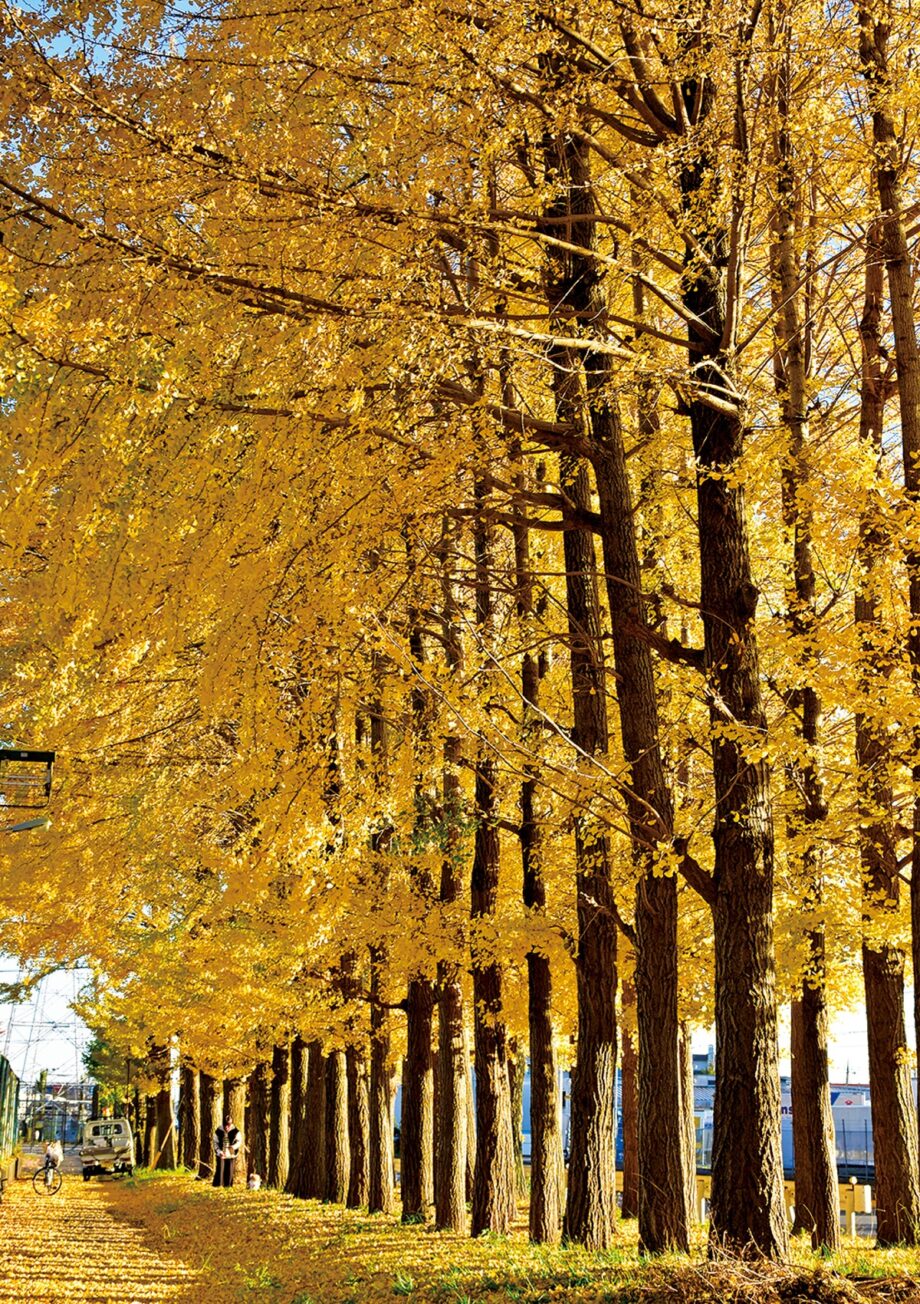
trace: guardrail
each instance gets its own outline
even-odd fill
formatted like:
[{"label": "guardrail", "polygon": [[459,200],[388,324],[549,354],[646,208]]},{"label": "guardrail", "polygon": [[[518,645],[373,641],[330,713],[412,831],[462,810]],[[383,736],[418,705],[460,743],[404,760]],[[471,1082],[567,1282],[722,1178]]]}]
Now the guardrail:
[{"label": "guardrail", "polygon": [[[847,1235],[857,1236],[857,1215],[868,1215],[874,1212],[873,1191],[871,1185],[858,1183],[854,1177],[848,1183],[838,1183],[840,1210],[846,1220],[845,1227]],[[696,1176],[696,1205],[695,1214],[700,1223],[708,1220],[708,1208],[711,1196],[711,1178],[707,1176]],[[795,1194],[795,1183],[790,1181],[784,1181],[784,1194],[787,1218],[791,1225],[794,1218]]]}]

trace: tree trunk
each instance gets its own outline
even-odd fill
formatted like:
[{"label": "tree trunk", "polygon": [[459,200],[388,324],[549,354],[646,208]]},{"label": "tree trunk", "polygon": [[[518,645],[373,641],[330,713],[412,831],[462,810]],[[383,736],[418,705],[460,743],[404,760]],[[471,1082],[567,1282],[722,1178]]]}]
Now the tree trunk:
[{"label": "tree trunk", "polygon": [[240,1131],[240,1144],[237,1158],[233,1166],[232,1187],[246,1188],[249,1159],[248,1139],[245,1133],[245,1127],[247,1092],[247,1083],[245,1078],[236,1078],[225,1081],[224,1086],[226,1114]]},{"label": "tree trunk", "polygon": [[305,1194],[307,1198],[324,1199],[326,1187],[326,1062],[321,1041],[314,1040],[309,1043],[309,1061],[307,1074],[305,1148],[304,1158]]},{"label": "tree trunk", "polygon": [[[435,1218],[439,1230],[466,1231],[467,1109],[467,1071],[464,1036],[463,995],[460,967],[454,960],[438,960],[437,977],[438,1007],[438,1108],[435,1122],[437,1130],[435,1185]],[[442,800],[444,815],[444,854],[441,866],[440,901],[445,920],[452,924],[458,944],[463,941],[463,912],[462,839],[463,801],[459,775],[463,757],[461,741],[456,735],[446,735],[443,745]],[[442,638],[448,671],[456,677],[462,668],[461,645],[453,577],[458,528],[455,522],[445,521],[442,533],[441,562],[442,590]]]},{"label": "tree trunk", "polygon": [[184,1065],[181,1070],[180,1095],[180,1136],[183,1166],[191,1170],[197,1169],[201,1144],[201,1119],[199,1073],[197,1069]]},{"label": "tree trunk", "polygon": [[270,1119],[267,1182],[269,1187],[283,1190],[287,1180],[290,1156],[290,1101],[291,1093],[290,1070],[290,1048],[286,1045],[275,1045],[272,1055],[272,1076],[270,1094]]},{"label": "tree trunk", "polygon": [[436,1224],[439,1229],[463,1232],[467,1227],[466,1205],[468,1138],[467,1103],[467,1058],[465,1053],[463,995],[456,966],[439,961],[438,1068],[439,1072],[437,1169],[435,1186]]},{"label": "tree trunk", "polygon": [[404,1065],[400,1139],[402,1218],[403,1222],[422,1222],[426,1220],[433,1195],[433,1107],[432,1028],[434,1005],[434,990],[431,982],[423,978],[415,978],[409,982],[407,998],[407,1053]]},{"label": "tree trunk", "polygon": [[222,1100],[222,1084],[220,1080],[202,1071],[200,1077],[200,1143],[198,1169],[198,1179],[209,1180],[214,1176],[215,1147],[215,1137],[216,1131],[223,1121],[221,1114]]},{"label": "tree trunk", "polygon": [[777,204],[772,255],[776,270],[774,299],[777,346],[774,357],[776,384],[789,447],[781,466],[783,520],[793,545],[787,581],[786,623],[795,642],[800,684],[789,695],[789,704],[800,723],[803,760],[788,762],[790,868],[800,879],[807,954],[801,999],[792,1003],[793,1060],[792,1065],[793,1126],[795,1150],[795,1231],[809,1231],[815,1247],[838,1248],[840,1236],[835,1143],[828,1076],[824,925],[816,921],[824,891],[820,849],[827,808],[819,759],[822,707],[815,683],[816,578],[813,551],[813,482],[808,415],[812,345],[813,250],[807,249],[804,285],[802,259],[798,251],[797,210],[801,207],[802,179],[798,177],[789,124],[792,83],[792,30],[788,8],[782,7],[775,41],[783,48],[777,76]]},{"label": "tree trunk", "polygon": [[[709,184],[717,172],[704,153],[683,166],[680,179],[686,220],[707,254],[707,266],[688,268],[683,287],[683,304],[694,316],[687,333],[696,387],[689,403],[692,441],[697,465],[697,500],[700,553],[700,601],[705,643],[704,660],[709,685],[715,808],[713,835],[714,873],[715,1022],[719,1061],[715,1092],[712,1173],[711,1242],[714,1249],[786,1259],[788,1250],[780,1137],[780,1108],[773,931],[773,836],[769,761],[750,757],[750,744],[766,735],[754,618],[758,596],[751,573],[743,482],[737,473],[745,442],[740,413],[730,407],[734,388],[720,345],[726,330],[728,234],[708,221],[713,210]],[[710,405],[709,393],[729,395],[726,405]]]},{"label": "tree trunk", "polygon": [[685,1021],[681,1021],[679,1031],[679,1059],[681,1078],[681,1117],[684,1136],[683,1154],[684,1158],[684,1175],[687,1207],[691,1212],[691,1219],[695,1220],[694,1213],[697,1207],[696,1180],[696,1135],[694,1093],[694,1079],[691,1026]]},{"label": "tree trunk", "polygon": [[[535,1242],[556,1243],[560,1236],[562,1217],[562,1143],[558,1125],[556,1060],[553,1035],[553,988],[549,958],[536,949],[529,949],[526,956],[528,977],[528,1016],[531,1100],[530,1105],[531,1164],[529,1219],[529,1238]],[[527,765],[521,787],[519,836],[523,875],[522,898],[527,913],[542,920],[546,911],[546,888],[543,867],[543,829],[535,810],[539,776],[537,767]],[[525,632],[537,608],[534,598],[528,529],[521,520],[514,521],[516,599],[517,615]],[[534,750],[543,720],[538,713],[541,672],[539,656],[527,647],[521,657],[521,688],[524,714],[523,745]],[[526,1194],[519,1126],[515,1129],[515,1157],[519,1197]],[[516,485],[527,487],[522,470],[516,475]],[[519,1125],[519,1110],[515,1106],[514,1115]]]},{"label": "tree trunk", "polygon": [[[902,146],[897,135],[892,79],[888,59],[888,40],[897,10],[889,1],[877,7],[860,6],[858,14],[860,31],[859,51],[872,111],[873,171],[881,213],[879,224],[887,277],[894,339],[905,495],[915,512],[920,501],[920,351],[914,302],[915,272],[908,242],[901,182]],[[879,1199],[878,1243],[889,1243],[889,1237],[915,1245],[920,1237],[920,1196],[916,1180],[904,1186],[896,1176],[907,1162],[904,1150],[913,1150],[913,1167],[917,1167],[917,1119],[909,1130],[902,1128],[901,1105],[903,1066],[898,1063],[897,1082],[886,1084],[879,1108],[886,1114],[885,1147],[891,1146],[893,1170],[886,1181],[888,1211],[883,1218]],[[920,1033],[920,900],[920,760],[920,739],[914,738],[911,880],[910,890],[915,1028]],[[889,1076],[894,1042],[900,1034],[896,1007],[897,961],[881,952],[872,964],[872,986],[879,986],[878,1002],[888,1031],[876,1049],[878,1071]],[[906,552],[910,621],[907,643],[915,694],[920,688],[920,550],[915,541]],[[875,1133],[875,1088],[872,1084],[873,1129]],[[880,993],[882,984],[889,986],[885,997]],[[870,1069],[874,1053],[870,1039]]]},{"label": "tree trunk", "polygon": [[166,1086],[161,1087],[156,1096],[157,1138],[157,1151],[154,1163],[155,1168],[159,1170],[171,1170],[177,1168],[177,1153],[175,1129],[172,1106],[171,1090],[168,1081]]},{"label": "tree trunk", "polygon": [[[879,1245],[916,1242],[920,1211],[917,1168],[917,1127],[907,1064],[903,989],[905,958],[901,949],[884,939],[884,918],[896,911],[900,892],[893,793],[889,776],[892,764],[887,710],[887,684],[892,665],[875,579],[880,564],[884,564],[890,541],[871,501],[860,524],[859,553],[863,578],[856,595],[854,613],[861,643],[861,708],[856,715],[856,763],[862,817],[859,830],[866,928],[863,949],[876,1185],[877,1233]],[[882,455],[884,400],[882,365],[879,347],[883,289],[881,262],[882,223],[877,222],[867,235],[864,309],[860,327],[862,354],[860,439],[867,455],[877,464]],[[882,936],[872,936],[871,929],[880,923]]]},{"label": "tree trunk", "polygon": [[149,1168],[153,1166],[156,1160],[158,1152],[157,1103],[157,1096],[153,1094],[147,1094],[144,1098],[145,1105],[143,1159],[144,1165]]},{"label": "tree trunk", "polygon": [[515,1191],[518,1198],[527,1198],[527,1183],[524,1169],[522,1136],[524,1084],[527,1071],[527,1057],[514,1041],[510,1044],[509,1064],[509,1086],[511,1107],[512,1141],[514,1164]]},{"label": "tree trunk", "polygon": [[[476,1155],[472,1208],[471,1234],[476,1237],[486,1230],[502,1235],[509,1233],[515,1217],[514,1172],[507,1036],[503,1015],[503,974],[498,956],[480,951],[474,943],[472,965],[473,973],[476,1129]],[[488,929],[496,914],[499,873],[499,847],[495,790],[498,769],[489,755],[482,753],[476,762],[475,801],[477,820],[471,888],[471,917],[474,934],[478,926]]]},{"label": "tree trunk", "polygon": [[[638,1114],[640,1245],[653,1252],[689,1248],[682,1170],[677,1043],[677,887],[674,877],[656,872],[654,847],[672,838],[672,806],[660,754],[656,690],[651,650],[644,632],[646,626],[635,518],[609,355],[585,351],[584,369],[588,400],[585,417],[597,485],[623,749],[631,774],[626,798],[634,860],[640,875],[636,897],[636,990],[640,1048]],[[588,149],[568,136],[550,153],[550,166],[567,184],[560,206],[572,220],[566,240],[584,251],[556,259],[550,301],[557,316],[574,315],[577,330],[603,318],[606,306],[595,256],[596,235]],[[602,972],[594,961],[613,968],[612,989],[615,993],[616,929],[608,873],[601,895],[591,898],[603,908],[581,911],[583,927],[590,925],[591,948],[601,933],[600,954],[591,960],[594,973]],[[613,1073],[615,1022],[611,1011],[602,1015],[611,1043],[605,1056]],[[592,856],[597,837],[581,834],[583,851]],[[583,1079],[580,1067],[573,1080],[573,1112]],[[570,1205],[576,1152],[573,1147],[569,1184]],[[598,885],[596,872],[583,886],[589,890]],[[602,1236],[606,1244],[611,1234],[609,1222]]]},{"label": "tree trunk", "polygon": [[[473,978],[476,1129],[476,1157],[472,1206],[471,1234],[476,1237],[486,1230],[501,1235],[509,1233],[515,1216],[514,1176],[507,1031],[504,1015],[504,969],[494,939],[500,876],[499,810],[496,793],[498,770],[492,752],[482,746],[476,759],[474,798],[476,823],[470,897],[471,939],[471,969]],[[473,526],[476,580],[476,623],[480,637],[489,642],[492,624],[492,530],[483,513],[477,515]],[[476,483],[475,497],[477,505],[483,505],[487,496],[482,483]]]},{"label": "tree trunk", "polygon": [[367,1055],[361,1046],[351,1045],[346,1052],[348,1095],[348,1118],[350,1165],[349,1183],[346,1203],[351,1209],[367,1206],[369,1194],[369,1112]]},{"label": "tree trunk", "polygon": [[[621,1069],[622,1095],[623,1155],[621,1218],[637,1218],[639,1184],[637,1138],[637,1111],[638,1061],[634,1031],[623,1025],[621,1035],[622,1052]],[[627,1007],[635,1005],[635,991],[632,983],[627,981],[623,987],[622,1003],[625,1012]]]},{"label": "tree trunk", "polygon": [[344,1204],[348,1193],[350,1174],[350,1155],[348,1121],[348,1095],[346,1053],[340,1049],[330,1053],[325,1062],[325,1175],[324,1198],[329,1203]]},{"label": "tree trunk", "polygon": [[247,1140],[249,1148],[248,1171],[259,1176],[263,1181],[267,1179],[270,1123],[270,1063],[264,1060],[256,1066],[249,1080],[249,1098]]},{"label": "tree trunk", "polygon": [[391,1084],[393,1068],[389,1012],[380,1005],[380,968],[382,961],[382,950],[374,946],[371,950],[371,1024],[369,1105],[370,1111],[369,1147],[369,1190],[368,1207],[370,1212],[392,1213],[394,1209],[394,1135],[391,1105]]},{"label": "tree trunk", "polygon": [[308,1135],[310,1123],[308,1113],[308,1079],[311,1057],[307,1043],[298,1035],[294,1040],[291,1048],[290,1069],[290,1156],[285,1191],[299,1198],[307,1198],[310,1193],[311,1182],[310,1175],[311,1156]]}]

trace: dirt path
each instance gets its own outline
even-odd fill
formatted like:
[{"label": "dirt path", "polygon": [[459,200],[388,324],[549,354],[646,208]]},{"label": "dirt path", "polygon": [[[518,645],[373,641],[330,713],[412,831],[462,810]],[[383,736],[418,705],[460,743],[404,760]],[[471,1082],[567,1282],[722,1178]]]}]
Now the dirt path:
[{"label": "dirt path", "polygon": [[0,1208],[0,1304],[23,1304],[27,1301],[57,1304],[62,1301],[86,1301],[92,1304],[145,1304],[149,1301],[171,1301],[175,1304],[202,1304],[209,1298],[200,1274],[154,1241],[149,1229],[120,1212],[117,1194],[111,1189],[114,1183],[84,1182],[68,1156],[62,1189],[54,1196],[34,1193],[30,1171],[23,1180],[7,1184]]}]

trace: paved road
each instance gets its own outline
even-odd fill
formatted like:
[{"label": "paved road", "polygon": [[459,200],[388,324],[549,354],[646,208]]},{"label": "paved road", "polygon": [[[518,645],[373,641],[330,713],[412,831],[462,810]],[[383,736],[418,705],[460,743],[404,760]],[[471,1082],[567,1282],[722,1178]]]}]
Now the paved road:
[{"label": "paved road", "polygon": [[63,1188],[55,1196],[34,1193],[30,1175],[39,1161],[37,1156],[26,1156],[24,1179],[7,1185],[0,1210],[0,1304],[22,1304],[26,1301],[54,1304],[79,1301],[94,1304],[149,1304],[153,1301],[169,1301],[175,1304],[206,1301],[207,1292],[196,1271],[159,1249],[148,1230],[119,1211],[118,1183],[98,1179],[83,1183],[78,1157],[69,1155],[65,1159]]}]

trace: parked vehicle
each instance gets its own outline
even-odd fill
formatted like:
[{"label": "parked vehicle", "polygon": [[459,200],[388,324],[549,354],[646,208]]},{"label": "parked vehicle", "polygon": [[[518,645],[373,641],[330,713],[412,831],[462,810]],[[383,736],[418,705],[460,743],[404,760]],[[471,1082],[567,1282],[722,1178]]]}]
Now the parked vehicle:
[{"label": "parked vehicle", "polygon": [[113,1175],[132,1174],[134,1165],[134,1142],[129,1121],[124,1118],[102,1118],[88,1120],[84,1125],[80,1156],[83,1167],[83,1178],[86,1182],[92,1177],[109,1173]]}]

